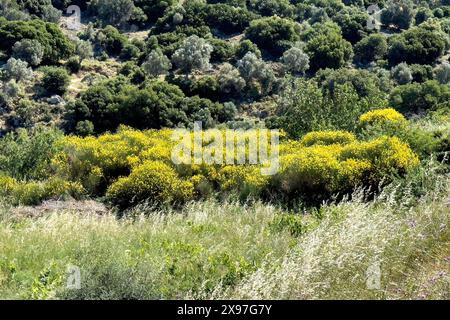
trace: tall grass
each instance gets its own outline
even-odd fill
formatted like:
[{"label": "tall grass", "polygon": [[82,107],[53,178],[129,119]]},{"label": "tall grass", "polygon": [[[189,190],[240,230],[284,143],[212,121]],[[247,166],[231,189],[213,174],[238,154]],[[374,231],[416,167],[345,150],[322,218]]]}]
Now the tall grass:
[{"label": "tall grass", "polygon": [[[86,206],[81,212],[76,209],[56,209],[33,216],[22,214],[21,208],[3,208],[0,212],[0,298],[47,299],[159,299],[176,298],[329,299],[339,298],[348,299],[398,299],[449,298],[450,229],[448,198],[450,181],[446,175],[418,172],[412,182],[392,185],[370,202],[363,201],[363,193],[355,193],[351,200],[324,205],[313,215],[290,215],[272,205],[259,202],[244,204],[228,201],[220,202],[213,200],[189,203],[182,211],[161,211],[145,207],[137,208],[122,220],[112,213],[98,214],[98,208]],[[81,290],[66,288],[68,265],[78,266],[81,271]],[[367,271],[373,265],[381,267],[380,288],[371,289],[367,285]],[[422,187],[429,191],[416,192]]]},{"label": "tall grass", "polygon": [[[161,212],[157,211],[143,212],[145,216],[135,214],[133,218],[118,219],[112,214],[100,216],[96,214],[61,211],[34,218],[18,218],[10,213],[4,214],[0,229],[0,298],[80,298],[84,299],[163,298],[180,298],[189,293],[205,292],[221,283],[232,286],[244,276],[260,267],[263,261],[282,257],[293,240],[289,232],[271,232],[269,226],[278,211],[275,207],[258,203],[246,205],[208,201],[201,203],[192,203],[186,206],[182,212]],[[68,290],[64,288],[66,276],[65,271],[68,264],[81,268],[82,280],[82,290]]]},{"label": "tall grass", "polygon": [[[354,196],[353,201],[345,201],[336,205],[322,207],[324,217],[318,227],[303,236],[295,247],[280,260],[280,267],[273,263],[259,269],[235,287],[216,291],[217,295],[223,298],[282,299],[449,299],[450,234],[449,223],[450,203],[446,196],[450,195],[449,179],[442,176],[443,180],[435,181],[436,188],[419,199],[404,190],[397,190],[393,187],[386,189],[374,202],[366,203]],[[374,266],[380,271],[380,287],[374,288],[368,282],[370,273]],[[401,193],[403,197],[399,202],[397,193]]]}]

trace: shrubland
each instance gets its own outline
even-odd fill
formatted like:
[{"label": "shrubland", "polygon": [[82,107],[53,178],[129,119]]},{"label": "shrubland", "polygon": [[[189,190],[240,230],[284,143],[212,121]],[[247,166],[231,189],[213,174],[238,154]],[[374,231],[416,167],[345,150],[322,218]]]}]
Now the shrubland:
[{"label": "shrubland", "polygon": [[[207,197],[210,193],[202,194],[204,188],[226,193],[231,192],[237,193],[243,199],[249,196],[261,197],[269,200],[277,198],[295,199],[302,198],[306,201],[322,201],[334,194],[351,192],[358,187],[376,187],[382,182],[386,183],[392,175],[404,175],[418,166],[419,158],[409,146],[396,137],[382,134],[372,138],[367,135],[360,141],[353,133],[342,131],[322,131],[309,133],[300,140],[282,139],[279,147],[280,157],[280,170],[274,176],[263,176],[261,169],[267,164],[255,165],[227,165],[225,159],[227,150],[223,149],[222,164],[195,164],[195,160],[175,165],[173,161],[173,151],[179,141],[173,139],[171,130],[151,131],[139,131],[123,127],[115,134],[105,134],[98,137],[59,137],[50,147],[54,152],[36,163],[35,167],[46,166],[41,170],[51,172],[51,176],[82,185],[88,194],[95,196],[105,195],[114,204],[126,208],[148,199],[160,203],[182,203],[197,198]],[[408,123],[400,113],[390,109],[370,112],[361,116],[360,127],[366,129],[369,125],[384,129],[386,133],[395,128],[407,127]],[[214,138],[204,139],[203,153],[214,143]],[[17,137],[12,139],[17,144],[26,146],[26,140],[23,142]],[[4,164],[14,168],[14,163],[5,158]],[[216,132],[225,139],[225,130]],[[246,151],[248,160],[250,150],[248,145]],[[193,157],[194,153],[189,153],[187,157]],[[220,145],[220,152],[226,145]],[[10,176],[15,177],[14,170]],[[234,157],[238,156],[235,149]]]},{"label": "shrubland", "polygon": [[[386,1],[192,0],[188,1],[130,0],[0,0],[0,265],[0,297],[33,299],[46,298],[102,299],[153,298],[224,298],[317,299],[346,298],[407,299],[448,298],[448,215],[450,130],[449,97],[450,1]],[[243,155],[249,159],[257,144],[250,135],[262,139],[265,128],[276,129],[280,145],[269,144],[269,155],[279,151],[279,162],[250,164],[195,162],[195,153],[189,152],[181,163],[172,159],[180,141],[173,138],[178,129],[191,130],[195,122],[203,127],[201,151],[223,161],[227,156],[222,147],[211,148],[226,136],[227,129],[245,130]],[[65,268],[72,264],[81,267],[83,288],[77,292],[64,288]],[[381,288],[368,290],[365,272],[374,265],[382,269]],[[75,29],[65,11],[73,3],[82,9],[80,29]],[[366,8],[375,3],[382,9],[380,24],[372,28]],[[193,134],[184,130],[184,143],[195,141]],[[242,157],[237,151],[228,156],[235,161]],[[279,167],[270,175],[264,175],[275,163]]]}]

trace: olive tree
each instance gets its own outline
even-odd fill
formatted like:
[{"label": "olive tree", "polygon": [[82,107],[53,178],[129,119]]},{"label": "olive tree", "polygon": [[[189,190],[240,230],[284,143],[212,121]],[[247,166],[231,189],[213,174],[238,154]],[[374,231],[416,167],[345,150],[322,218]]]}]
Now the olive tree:
[{"label": "olive tree", "polygon": [[218,80],[221,91],[225,93],[238,93],[245,87],[246,83],[244,79],[240,75],[239,71],[230,64],[226,62],[221,68],[218,75]]},{"label": "olive tree", "polygon": [[448,84],[450,81],[450,65],[447,61],[447,63],[443,63],[437,66],[434,71],[435,77],[441,84]]},{"label": "olive tree", "polygon": [[144,72],[152,77],[156,77],[160,75],[165,75],[171,69],[172,65],[169,59],[164,55],[160,49],[152,50],[142,65]]},{"label": "olive tree", "polygon": [[88,59],[93,57],[94,53],[93,52],[93,47],[90,41],[86,40],[78,40],[76,43],[76,56],[77,54],[80,58],[80,60]]},{"label": "olive tree", "polygon": [[28,63],[25,61],[19,60],[21,59],[10,58],[7,62],[3,67],[3,71],[4,77],[8,80],[14,79],[18,82],[30,80],[33,76],[33,73],[32,69],[28,67]]},{"label": "olive tree", "polygon": [[13,79],[4,84],[2,92],[4,96],[7,100],[17,98],[15,97],[19,96],[22,90],[22,87]]},{"label": "olive tree", "polygon": [[394,80],[399,84],[402,85],[409,83],[413,80],[412,72],[407,63],[401,63],[391,69],[391,75]]},{"label": "olive tree", "polygon": [[285,52],[282,57],[282,62],[286,70],[294,74],[304,74],[309,68],[309,56],[305,53],[300,48],[294,47]]},{"label": "olive tree", "polygon": [[238,61],[237,65],[240,73],[247,83],[252,85],[259,84],[261,93],[266,93],[270,91],[275,81],[275,76],[271,67],[253,53],[249,51],[242,59]]},{"label": "olive tree", "polygon": [[201,38],[196,35],[192,35],[184,40],[180,48],[175,51],[172,57],[172,62],[180,69],[187,74],[188,73],[193,70],[199,70],[203,71],[210,68],[210,61],[211,55],[213,48],[205,39]]},{"label": "olive tree", "polygon": [[130,20],[136,8],[134,4],[133,0],[113,0],[115,1],[107,0],[95,0],[90,3],[91,8],[95,8],[97,12],[99,19],[106,25],[120,26],[124,23]]},{"label": "olive tree", "polygon": [[23,40],[16,42],[13,47],[13,57],[20,60],[25,61],[29,64],[35,66],[39,65],[43,59],[44,53],[44,49],[42,45],[37,40],[23,39]]}]

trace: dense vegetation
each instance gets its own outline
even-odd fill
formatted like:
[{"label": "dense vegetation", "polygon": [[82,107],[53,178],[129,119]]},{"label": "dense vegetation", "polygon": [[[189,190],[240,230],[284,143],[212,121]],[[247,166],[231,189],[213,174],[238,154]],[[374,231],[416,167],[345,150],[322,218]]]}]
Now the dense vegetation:
[{"label": "dense vegetation", "polygon": [[[333,298],[448,298],[448,273],[432,273],[448,267],[449,239],[448,216],[450,131],[450,2],[401,0],[364,1],[342,0],[119,0],[0,0],[0,239],[0,298]],[[226,129],[248,130],[246,134],[266,135],[265,128],[279,129],[279,169],[271,175],[262,174],[269,164],[174,163],[172,153],[177,143],[171,138],[177,128],[191,129],[200,121],[207,137],[201,148],[209,153],[208,145],[226,136]],[[364,272],[374,258],[383,264],[383,286],[376,291],[366,289]],[[82,268],[83,288],[75,292],[64,288],[66,264],[73,264]],[[374,25],[366,8],[375,3],[382,9],[379,23]],[[82,9],[81,23],[66,14],[67,6],[74,4]],[[250,146],[244,151],[249,158]]]}]

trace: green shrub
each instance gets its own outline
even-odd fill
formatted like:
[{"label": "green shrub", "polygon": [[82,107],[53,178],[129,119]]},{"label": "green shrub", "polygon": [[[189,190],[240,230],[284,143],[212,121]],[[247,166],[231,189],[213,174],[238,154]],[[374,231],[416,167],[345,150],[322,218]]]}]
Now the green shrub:
[{"label": "green shrub", "polygon": [[125,61],[139,58],[139,57],[141,53],[140,49],[136,46],[130,43],[125,45],[124,46],[120,53],[120,58]]},{"label": "green shrub", "polygon": [[433,80],[433,67],[429,65],[411,64],[413,65],[409,65],[409,67],[411,71],[413,79],[412,81],[421,83],[425,82],[429,80]]},{"label": "green shrub", "polygon": [[390,105],[401,112],[405,114],[418,113],[435,109],[442,103],[450,99],[450,90],[448,86],[439,84],[437,81],[431,80],[433,81],[427,81],[423,83],[414,83],[396,87],[390,94],[389,101]]},{"label": "green shrub", "polygon": [[299,26],[293,21],[275,16],[254,20],[251,22],[245,33],[247,39],[248,39],[255,43],[260,48],[268,51],[275,56],[279,57],[286,50],[296,41],[300,39],[299,32]]},{"label": "green shrub", "polygon": [[343,67],[353,59],[353,51],[351,43],[343,39],[340,27],[333,23],[326,23],[324,24],[318,24],[314,25],[312,30],[303,35],[303,37],[306,42],[305,54],[306,52],[310,59],[310,67],[312,71],[329,68],[336,69]]},{"label": "green shrub", "polygon": [[110,25],[99,31],[97,36],[97,40],[101,46],[108,54],[113,55],[119,55],[128,42],[127,37],[119,32],[117,29]]},{"label": "green shrub", "polygon": [[231,44],[225,40],[217,39],[213,39],[209,40],[210,44],[213,46],[213,50],[211,54],[211,62],[217,63],[218,62],[223,62],[231,60],[234,56],[235,52],[235,47]]},{"label": "green shrub", "polygon": [[251,41],[247,39],[243,39],[245,40],[240,41],[235,50],[235,60],[239,60],[241,59],[249,52],[254,53],[257,58],[261,58],[261,52],[256,44],[255,44]]},{"label": "green shrub", "polygon": [[81,67],[81,61],[79,57],[78,56],[74,56],[74,57],[69,58],[66,63],[65,66],[70,73],[77,73],[80,71]]},{"label": "green shrub", "polygon": [[323,91],[314,80],[296,79],[291,81],[285,86],[278,99],[278,106],[276,112],[277,118],[273,124],[274,125],[284,130],[293,138],[299,138],[305,134],[312,131],[335,130],[341,130],[352,131],[356,129],[358,125],[355,121],[360,115],[375,107],[383,107],[386,103],[383,94],[378,90],[374,90],[374,94],[371,93],[364,97],[362,89],[361,97],[351,82],[340,84],[335,81],[329,80],[334,84],[331,90],[326,90],[327,85]]},{"label": "green shrub", "polygon": [[385,36],[381,34],[373,34],[365,37],[354,46],[355,56],[355,61],[361,63],[366,64],[382,59],[385,55],[387,53],[388,47],[387,41]]},{"label": "green shrub", "polygon": [[52,178],[43,182],[34,181],[24,182],[20,182],[8,176],[0,176],[0,197],[13,205],[36,205],[45,200],[65,198],[70,197],[79,199],[84,193],[84,190],[79,183],[66,181],[56,178]]},{"label": "green shrub", "polygon": [[0,48],[10,54],[15,43],[24,39],[35,40],[39,42],[44,51],[43,58],[43,63],[57,63],[62,59],[69,57],[74,50],[74,46],[56,24],[46,22],[37,19],[26,21],[8,21],[2,17],[0,19]]},{"label": "green shrub", "polygon": [[164,14],[165,10],[169,8],[177,2],[174,0],[167,0],[163,1],[157,0],[134,0],[134,2],[135,6],[143,10],[143,11],[150,21],[153,22],[155,21]]},{"label": "green shrub", "polygon": [[56,143],[63,137],[61,132],[53,129],[37,129],[29,133],[25,129],[21,129],[14,133],[10,133],[0,139],[0,171],[12,177],[20,180],[27,179],[45,179],[52,175],[50,164],[52,157],[60,150]]},{"label": "green shrub", "polygon": [[440,30],[434,30],[430,27],[424,27],[425,23],[420,26],[408,29],[400,34],[394,36],[389,39],[389,47],[387,55],[390,64],[393,66],[403,62],[410,64],[433,64],[437,58],[444,54],[447,44],[447,36]]},{"label": "green shrub", "polygon": [[304,220],[306,220],[304,216],[300,214],[291,214],[283,213],[281,214],[277,214],[274,218],[269,225],[270,230],[273,232],[281,232],[287,230],[293,237],[298,237],[306,233],[308,227]]},{"label": "green shrub", "polygon": [[238,8],[225,4],[215,4],[213,5],[207,5],[205,9],[206,13],[206,21],[211,28],[216,28],[223,32],[227,34],[240,33],[244,31],[249,25],[252,20],[253,20],[258,16],[243,8]]},{"label": "green shrub", "polygon": [[47,67],[43,69],[44,74],[41,85],[45,90],[48,95],[56,94],[59,95],[64,95],[66,92],[70,83],[70,79],[69,75],[65,69],[56,67]]}]

